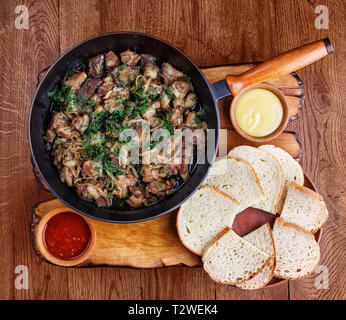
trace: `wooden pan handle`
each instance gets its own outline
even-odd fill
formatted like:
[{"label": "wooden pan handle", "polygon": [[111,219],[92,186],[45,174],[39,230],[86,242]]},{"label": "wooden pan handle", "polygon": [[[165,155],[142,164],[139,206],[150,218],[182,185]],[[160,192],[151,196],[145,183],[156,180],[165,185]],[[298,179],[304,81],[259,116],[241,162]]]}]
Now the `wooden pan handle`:
[{"label": "wooden pan handle", "polygon": [[278,78],[310,64],[335,51],[334,50],[328,38],[325,38],[291,50],[260,64],[244,73],[236,76],[232,75],[226,75],[226,81],[228,86],[234,97],[244,88],[254,84],[267,81],[276,78]]}]

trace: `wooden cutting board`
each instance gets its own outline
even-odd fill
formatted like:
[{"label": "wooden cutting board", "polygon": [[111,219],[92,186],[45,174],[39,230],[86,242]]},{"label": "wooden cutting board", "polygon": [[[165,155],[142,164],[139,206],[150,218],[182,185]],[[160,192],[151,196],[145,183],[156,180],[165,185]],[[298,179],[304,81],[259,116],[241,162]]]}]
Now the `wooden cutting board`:
[{"label": "wooden cutting board", "polygon": [[[156,219],[132,224],[115,224],[92,220],[97,232],[97,239],[96,244],[88,260],[75,267],[104,265],[113,266],[126,266],[138,268],[155,268],[167,266],[185,265],[191,267],[196,267],[201,265],[200,259],[181,244],[176,229],[176,218],[177,210]],[[304,95],[302,83],[297,74],[293,73],[281,78],[269,82],[278,87],[286,96],[290,110],[290,121],[296,119],[303,103]],[[219,102],[221,128],[225,129],[220,137],[220,150],[228,151],[238,145],[246,144],[256,146],[260,144],[250,143],[236,133],[233,129],[228,115],[228,111],[231,98],[225,98]],[[31,229],[34,251],[42,260],[46,261],[36,246],[35,232],[36,227],[43,216],[53,209],[66,206],[57,198],[37,203],[32,211]],[[251,68],[253,64],[233,65],[203,68],[201,69],[211,84],[224,78],[226,74],[239,74]],[[294,132],[286,131],[270,143],[283,148],[292,155],[295,159],[300,160],[301,146]],[[35,177],[39,177],[35,168],[34,168]],[[42,181],[39,180],[43,188]]]}]

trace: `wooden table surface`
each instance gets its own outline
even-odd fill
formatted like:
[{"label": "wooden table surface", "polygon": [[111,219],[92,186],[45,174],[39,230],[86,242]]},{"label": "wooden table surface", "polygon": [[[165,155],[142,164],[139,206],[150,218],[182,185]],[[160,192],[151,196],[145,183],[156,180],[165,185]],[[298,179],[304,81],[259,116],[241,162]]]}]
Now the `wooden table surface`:
[{"label": "wooden table surface", "polygon": [[[0,177],[4,180],[0,186],[0,238],[0,299],[346,299],[346,237],[345,151],[346,51],[346,1],[241,0],[237,1],[222,0],[218,1],[166,1],[148,0],[144,1],[62,0],[37,1],[29,0],[0,0]],[[30,213],[34,203],[52,197],[40,189],[32,174],[27,133],[28,111],[37,83],[37,74],[48,66],[66,50],[83,39],[99,34],[118,30],[126,30],[146,32],[168,41],[182,50],[201,66],[262,61],[294,47],[329,36],[335,49],[335,53],[299,71],[305,87],[305,102],[300,118],[289,125],[289,129],[296,131],[303,148],[302,166],[317,185],[327,204],[330,216],[324,229],[321,245],[321,265],[328,267],[328,289],[316,289],[320,274],[313,274],[308,279],[289,282],[274,288],[249,292],[229,286],[215,284],[203,270],[183,267],[143,270],[104,267],[81,269],[69,269],[52,266],[39,260],[33,253],[29,229]],[[29,10],[29,29],[18,30],[14,26],[18,14],[14,12],[17,5],[25,5]],[[329,29],[316,29],[315,24],[317,5],[325,5],[329,12]],[[29,274],[28,289],[17,289],[15,282],[21,265],[26,266]]]}]

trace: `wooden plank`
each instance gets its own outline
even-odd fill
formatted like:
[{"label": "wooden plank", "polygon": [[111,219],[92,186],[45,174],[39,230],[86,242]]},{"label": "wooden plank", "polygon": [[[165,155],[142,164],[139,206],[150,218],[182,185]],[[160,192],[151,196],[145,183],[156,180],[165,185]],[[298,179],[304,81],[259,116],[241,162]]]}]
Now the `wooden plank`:
[{"label": "wooden plank", "polygon": [[59,30],[60,36],[60,49],[62,54],[64,52],[79,42],[88,38],[94,36],[103,32],[101,28],[100,1],[96,0],[85,0],[81,1],[77,0],[59,0],[60,5],[59,18],[60,26]]},{"label": "wooden plank", "polygon": [[104,299],[111,300],[137,300],[141,299],[141,284],[140,280],[141,270],[118,268],[97,267],[99,268],[91,268],[69,269],[67,286],[68,292],[68,298],[74,300],[100,300]]},{"label": "wooden plank", "polygon": [[[107,265],[105,266],[121,266],[139,268],[156,268],[179,265],[194,266],[199,266],[201,263],[197,256],[184,247],[179,239],[175,224],[177,211],[177,210],[158,218],[140,223],[126,224],[121,224],[107,223],[95,220],[89,222],[95,226],[97,236],[96,245],[87,261],[83,262],[75,267]],[[36,232],[36,228],[42,217],[54,209],[66,207],[59,199],[52,199],[52,200],[40,202],[34,208],[32,213],[33,217],[31,224],[31,229],[35,251],[41,259],[46,260],[44,252],[40,252],[36,246],[36,237],[43,235]]]},{"label": "wooden plank", "polygon": [[163,269],[141,270],[142,299],[170,299],[174,300],[178,299],[199,300],[199,299],[206,300],[215,300],[215,284],[202,268],[171,267]]},{"label": "wooden plank", "polygon": [[279,50],[283,51],[296,46],[301,43],[329,37],[335,49],[335,53],[297,72],[304,81],[305,95],[305,102],[304,111],[299,120],[292,123],[292,129],[297,131],[303,148],[302,161],[303,168],[310,176],[323,196],[329,211],[329,218],[323,231],[321,243],[321,258],[320,265],[328,267],[328,289],[318,289],[317,284],[322,275],[313,273],[308,279],[296,281],[290,281],[290,299],[346,299],[345,286],[346,280],[344,271],[346,267],[345,253],[346,247],[346,220],[345,169],[345,117],[343,109],[344,101],[343,95],[346,90],[345,64],[346,54],[346,46],[344,40],[346,36],[346,31],[344,26],[346,7],[345,1],[324,1],[323,3],[329,10],[329,29],[316,29],[313,22],[318,15],[313,11],[317,4],[312,6],[307,2],[302,2],[298,11],[294,1],[289,1],[277,1],[276,6],[276,28],[282,36],[277,44]]},{"label": "wooden plank", "polygon": [[[270,143],[286,150],[291,156],[297,160],[301,160],[300,159],[302,152],[300,143],[295,132],[289,131],[284,131],[276,138],[270,141]],[[236,146],[243,145],[250,145],[256,147],[267,143],[260,143],[252,142],[248,141],[237,133],[233,128],[228,130],[222,129],[221,134],[219,148],[219,150],[223,155],[227,154],[223,151],[228,151]],[[223,139],[224,135],[227,139]]]},{"label": "wooden plank", "polygon": [[[73,0],[31,1],[8,0],[0,2],[0,99],[0,175],[3,179],[0,189],[1,199],[0,211],[1,253],[0,261],[3,279],[1,283],[0,298],[36,299],[66,299],[70,297],[88,297],[114,298],[140,297],[139,287],[146,298],[178,297],[213,298],[214,283],[203,275],[196,276],[194,272],[154,270],[136,272],[132,270],[96,268],[91,271],[72,270],[67,283],[66,269],[52,266],[41,262],[33,253],[28,229],[30,212],[34,203],[51,197],[41,190],[31,174],[30,155],[26,137],[27,133],[26,122],[30,101],[35,89],[37,73],[52,63],[59,55],[59,33],[63,38],[60,43],[62,52],[86,37],[103,32],[122,30],[142,31],[158,36],[179,47],[201,66],[230,64],[251,61],[263,61],[282,52],[307,42],[329,36],[337,53],[297,72],[304,82],[306,98],[304,108],[299,119],[289,124],[288,130],[297,131],[304,150],[302,160],[303,167],[315,181],[320,192],[324,195],[330,214],[322,239],[322,263],[329,268],[329,289],[314,289],[316,274],[307,280],[290,281],[290,299],[345,299],[345,226],[346,201],[344,192],[345,160],[344,154],[345,122],[343,95],[346,90],[345,53],[345,2],[341,0],[326,0],[321,3],[329,8],[329,30],[318,30],[314,26],[316,2],[302,1],[298,7],[294,0],[238,1],[206,0],[200,1],[181,0],[167,1],[78,1]],[[280,291],[246,292],[217,286],[216,295],[217,299],[240,298],[260,298],[265,296],[269,299],[287,298],[287,287],[280,287]],[[14,26],[14,7],[21,4],[28,5],[30,13],[30,30],[16,30]],[[20,263],[29,267],[29,290],[14,290],[14,267]],[[117,281],[123,282],[117,290]]]},{"label": "wooden plank", "polygon": [[[29,299],[64,298],[66,290],[58,284],[66,282],[66,270],[55,270],[52,266],[44,264],[33,254],[28,226],[30,218],[26,213],[30,211],[30,207],[40,199],[47,197],[33,179],[27,135],[27,121],[31,98],[36,88],[38,71],[50,64],[59,56],[58,25],[58,1],[54,0],[46,3],[34,1],[2,1],[0,11],[0,66],[0,98],[1,102],[0,111],[0,175],[2,179],[0,190],[1,197],[0,214],[0,230],[2,237],[0,246],[1,254],[0,259],[2,279],[1,283],[0,298],[5,299]],[[29,290],[17,290],[14,284],[16,276],[14,268],[19,265],[27,266]],[[25,5],[29,11],[29,29],[16,29],[14,22],[18,15],[14,12],[17,5]]]}]

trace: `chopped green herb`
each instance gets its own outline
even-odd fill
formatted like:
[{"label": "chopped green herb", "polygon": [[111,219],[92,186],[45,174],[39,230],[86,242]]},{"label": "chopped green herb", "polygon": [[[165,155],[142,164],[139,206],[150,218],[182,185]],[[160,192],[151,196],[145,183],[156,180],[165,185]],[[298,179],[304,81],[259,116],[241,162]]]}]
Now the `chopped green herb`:
[{"label": "chopped green herb", "polygon": [[199,124],[207,119],[207,113],[205,109],[201,109],[201,110],[197,112],[196,117],[196,124]]},{"label": "chopped green herb", "polygon": [[175,99],[175,94],[172,92],[167,88],[165,91],[166,94],[169,98],[174,99]]},{"label": "chopped green herb", "polygon": [[185,75],[184,75],[183,79],[188,82],[191,82],[191,78],[189,76]]}]

